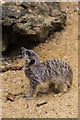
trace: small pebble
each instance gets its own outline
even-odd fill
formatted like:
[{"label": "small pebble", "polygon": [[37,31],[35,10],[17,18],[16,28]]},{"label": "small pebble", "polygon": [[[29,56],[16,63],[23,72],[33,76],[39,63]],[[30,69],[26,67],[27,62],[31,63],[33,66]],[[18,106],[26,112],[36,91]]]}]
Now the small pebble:
[{"label": "small pebble", "polygon": [[9,100],[12,101],[14,101],[15,97],[12,93],[8,93],[9,94],[5,97]]},{"label": "small pebble", "polygon": [[79,89],[80,87],[80,86],[78,87]]},{"label": "small pebble", "polygon": [[64,58],[67,58],[65,55]]},{"label": "small pebble", "polygon": [[43,102],[37,103],[37,107],[41,106],[45,104],[47,104],[47,102],[45,101],[41,101]]},{"label": "small pebble", "polygon": [[3,74],[2,75],[3,77]]},{"label": "small pebble", "polygon": [[21,84],[21,82],[18,83]]},{"label": "small pebble", "polygon": [[77,11],[79,10],[78,6],[77,9],[76,7]]},{"label": "small pebble", "polygon": [[67,7],[66,10],[69,10],[69,7]]},{"label": "small pebble", "polygon": [[73,16],[73,14],[70,15]]},{"label": "small pebble", "polygon": [[21,101],[18,102],[21,103]]},{"label": "small pebble", "polygon": [[16,83],[16,80],[13,81]]},{"label": "small pebble", "polygon": [[29,108],[29,105],[27,103],[27,108]]}]

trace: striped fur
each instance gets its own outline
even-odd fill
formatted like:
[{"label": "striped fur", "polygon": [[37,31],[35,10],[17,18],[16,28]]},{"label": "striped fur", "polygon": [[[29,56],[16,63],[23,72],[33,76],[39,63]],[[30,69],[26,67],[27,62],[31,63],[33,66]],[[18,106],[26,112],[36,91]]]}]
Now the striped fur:
[{"label": "striped fur", "polygon": [[[29,78],[30,82],[30,91],[31,95],[35,95],[34,94],[36,90],[38,85],[39,86],[41,84],[45,85],[44,84],[46,81],[49,85],[50,86],[52,84],[54,90],[56,90],[60,92],[66,92],[67,90],[67,88],[71,87],[73,80],[73,73],[71,67],[65,62],[58,59],[50,59],[40,62],[39,59],[38,55],[33,51],[32,50],[28,50],[30,53],[31,51],[31,56],[26,55],[26,53],[27,49],[23,48],[22,51],[23,52],[24,50],[24,54],[25,62],[24,69],[25,75]],[[29,65],[29,63],[25,61],[29,61],[30,63],[31,59],[34,59],[35,61],[35,63],[31,65]],[[30,60],[27,60],[28,59]]]}]

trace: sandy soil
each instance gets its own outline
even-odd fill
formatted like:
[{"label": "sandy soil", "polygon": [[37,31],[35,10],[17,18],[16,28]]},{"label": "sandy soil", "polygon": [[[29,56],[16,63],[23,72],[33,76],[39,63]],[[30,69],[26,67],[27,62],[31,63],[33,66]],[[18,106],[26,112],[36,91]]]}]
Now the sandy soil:
[{"label": "sandy soil", "polygon": [[[29,84],[28,80],[25,76],[23,70],[11,71],[10,70],[6,72],[2,73],[2,91],[3,95],[2,99],[3,103],[2,110],[2,117],[5,118],[78,118],[78,10],[77,12],[78,4],[76,3],[61,3],[61,6],[62,10],[66,11],[67,15],[67,19],[65,29],[60,32],[56,32],[56,34],[51,36],[50,41],[51,42],[42,43],[39,45],[33,48],[33,49],[40,57],[40,59],[41,61],[49,58],[58,58],[65,61],[71,65],[73,72],[73,80],[74,82],[70,90],[66,93],[59,97],[59,96],[54,97],[53,93],[52,92],[48,94],[40,94],[33,100],[29,101],[24,98],[21,97],[24,95],[21,95],[17,96],[14,102],[12,102],[8,100],[6,100],[6,95],[10,92],[14,94],[16,93],[23,92],[26,94],[28,94],[29,90]],[[14,65],[22,65],[24,64],[24,60],[22,57],[20,60],[20,58],[9,64]],[[38,105],[36,104],[43,101],[47,101],[47,104],[45,104],[39,107],[35,106]]]}]

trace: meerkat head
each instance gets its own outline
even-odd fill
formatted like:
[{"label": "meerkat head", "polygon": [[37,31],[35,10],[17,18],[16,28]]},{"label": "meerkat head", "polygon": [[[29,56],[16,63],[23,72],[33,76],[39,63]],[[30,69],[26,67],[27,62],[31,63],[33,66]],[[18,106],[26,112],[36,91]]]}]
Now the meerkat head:
[{"label": "meerkat head", "polygon": [[32,50],[24,48],[25,47],[21,47],[23,58],[24,56],[25,61],[28,66],[31,65],[36,65],[40,64],[39,56]]}]

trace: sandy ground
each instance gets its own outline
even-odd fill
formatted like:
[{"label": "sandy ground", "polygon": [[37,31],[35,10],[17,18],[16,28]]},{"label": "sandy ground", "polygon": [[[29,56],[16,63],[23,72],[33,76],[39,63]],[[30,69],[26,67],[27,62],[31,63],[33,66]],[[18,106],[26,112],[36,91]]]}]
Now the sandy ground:
[{"label": "sandy ground", "polygon": [[[49,58],[57,58],[65,61],[71,65],[73,72],[73,80],[74,82],[70,90],[66,93],[59,97],[59,96],[54,97],[53,93],[52,92],[48,94],[40,94],[34,99],[30,101],[29,101],[24,98],[21,97],[24,95],[21,95],[17,96],[14,102],[12,102],[8,100],[6,100],[6,95],[10,92],[14,94],[16,93],[23,92],[26,94],[28,94],[29,90],[29,84],[28,80],[25,76],[23,70],[11,71],[10,70],[6,72],[2,73],[2,91],[3,95],[2,99],[3,103],[2,110],[2,117],[5,118],[78,118],[78,10],[77,12],[78,4],[76,3],[61,3],[61,6],[62,10],[66,11],[67,15],[67,19],[65,29],[60,32],[56,32],[56,34],[51,36],[50,41],[51,42],[42,43],[32,49],[40,56],[40,61],[45,60]],[[23,58],[19,59],[21,58],[18,59],[13,62],[9,64],[14,65],[18,65],[16,64],[22,65],[24,64],[24,60]],[[35,106],[38,105],[36,104],[43,101],[47,101],[47,104],[45,104],[39,107]]]}]

